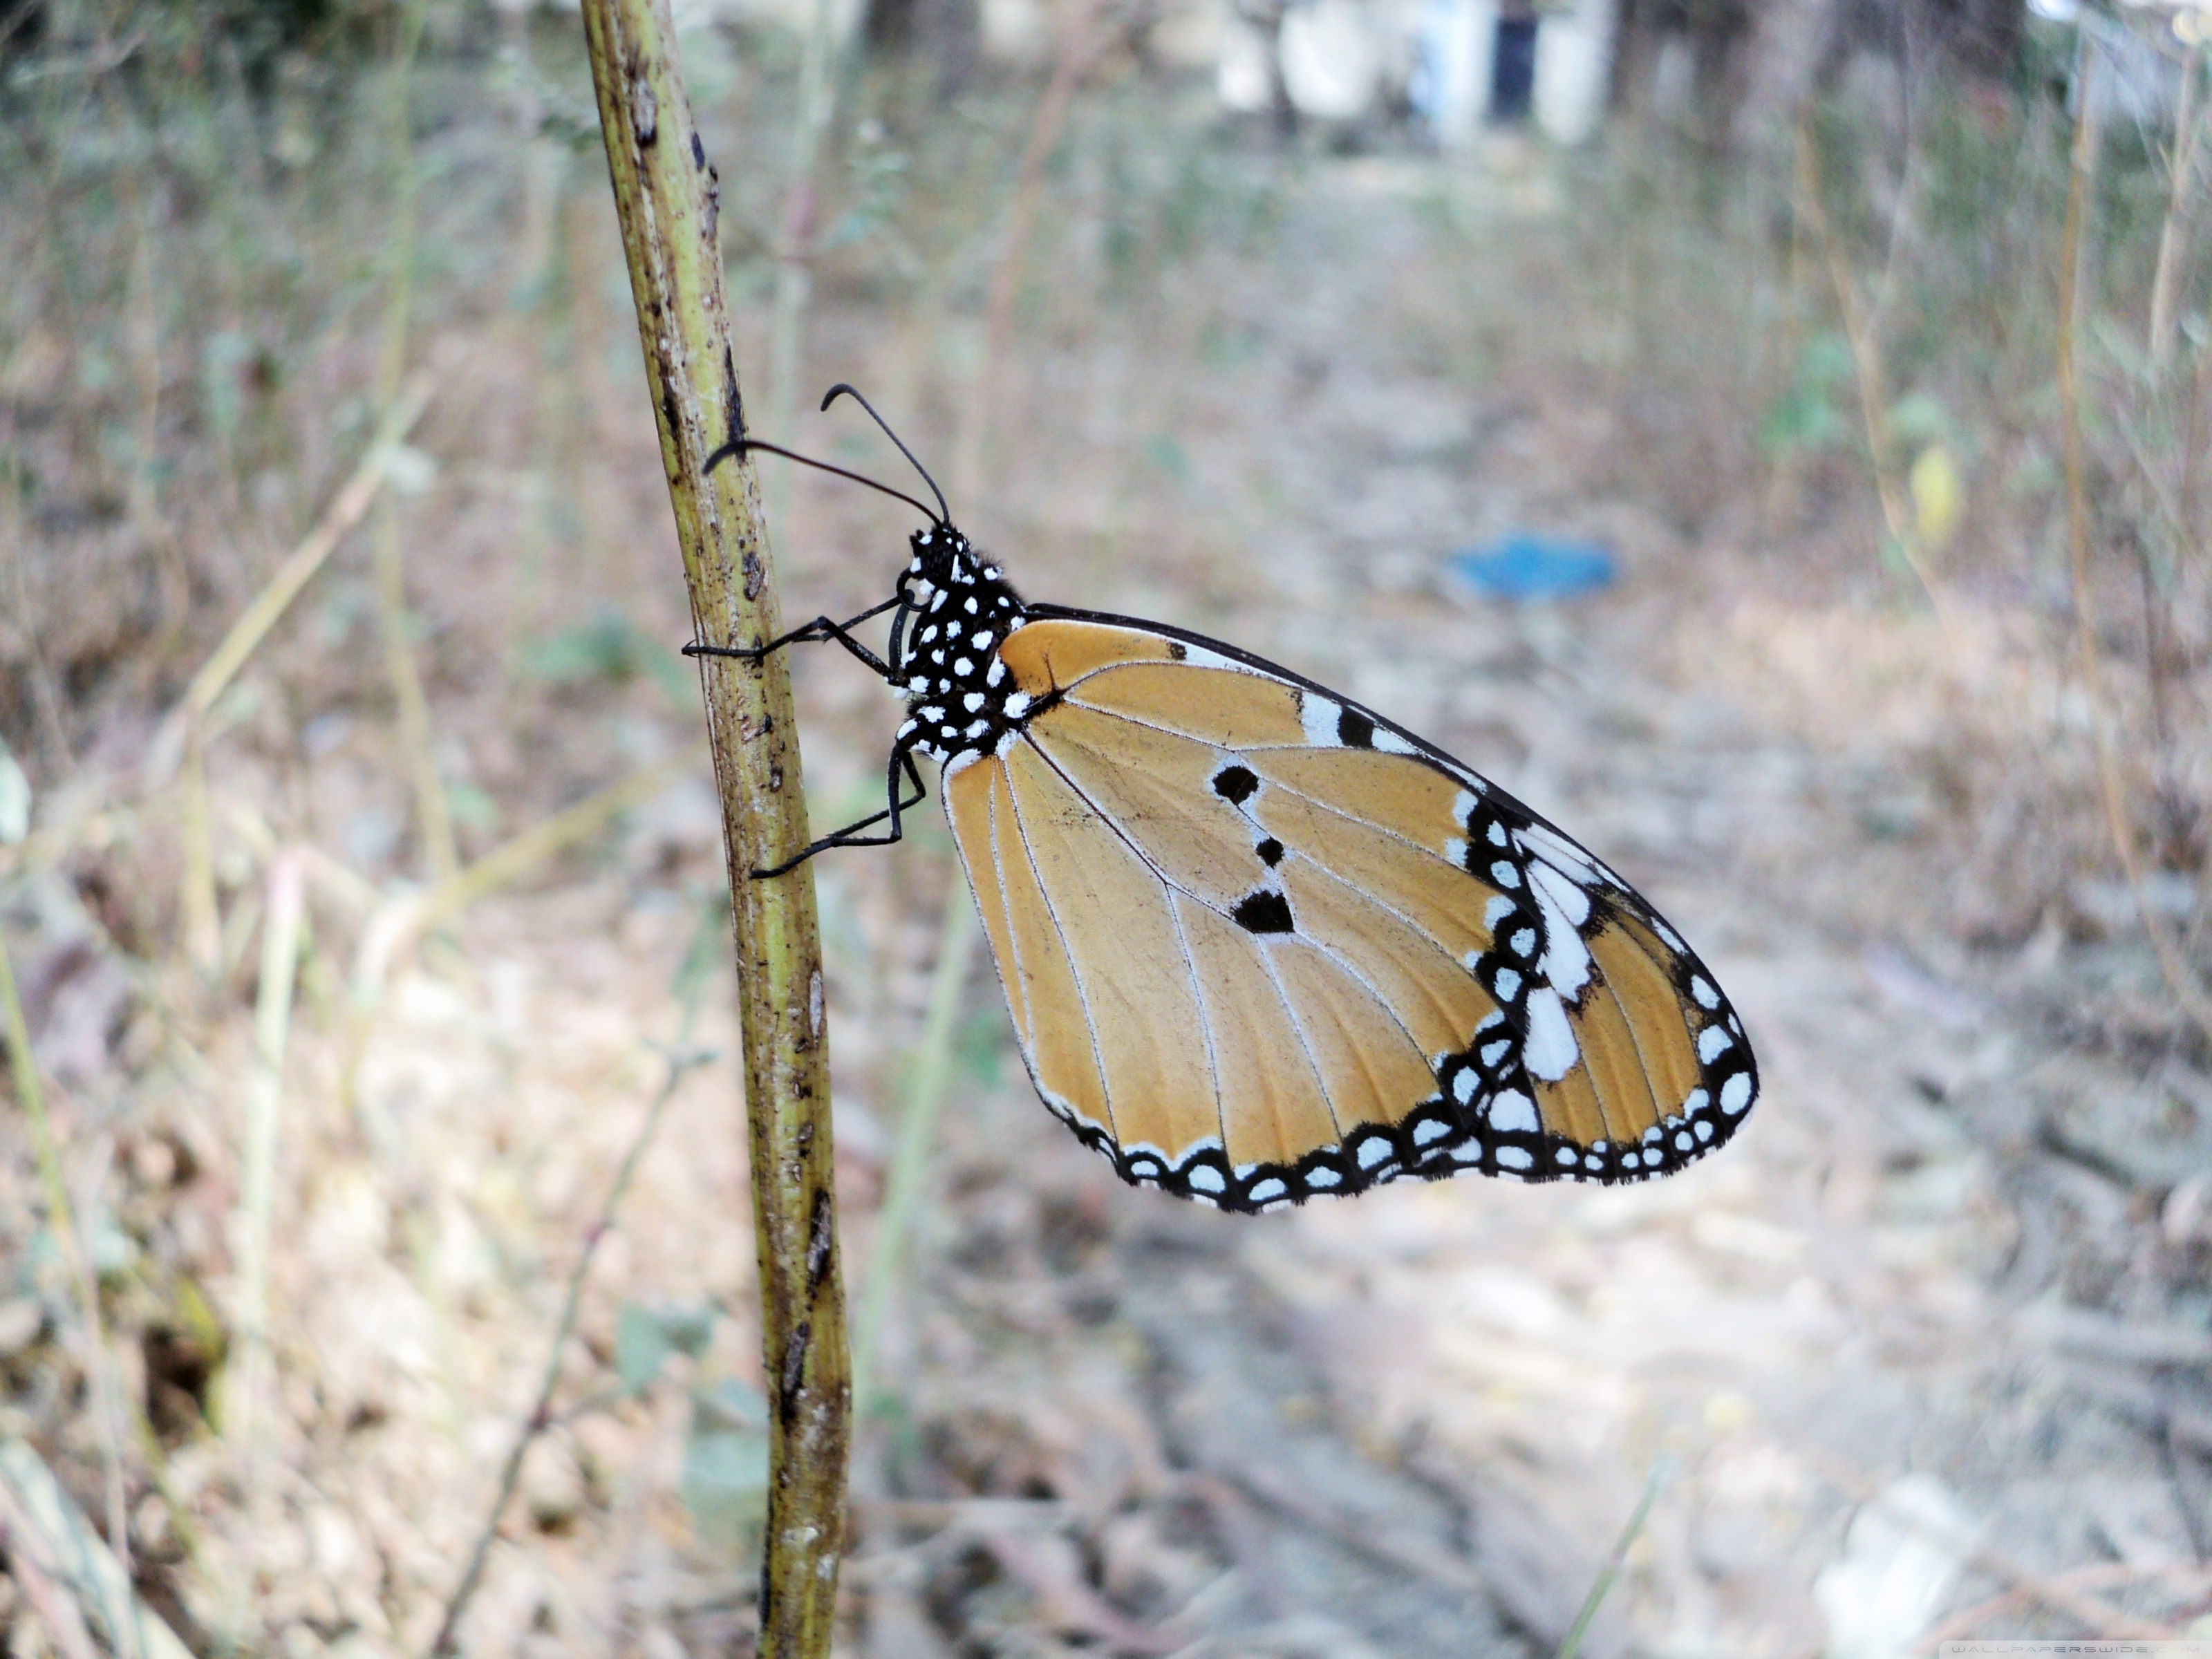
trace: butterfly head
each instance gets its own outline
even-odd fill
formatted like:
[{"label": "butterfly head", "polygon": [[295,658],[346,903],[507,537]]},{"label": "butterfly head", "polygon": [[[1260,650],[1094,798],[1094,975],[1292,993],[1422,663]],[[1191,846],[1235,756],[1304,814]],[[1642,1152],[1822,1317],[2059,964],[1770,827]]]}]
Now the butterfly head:
[{"label": "butterfly head", "polygon": [[998,566],[984,558],[964,534],[950,524],[933,524],[910,535],[911,558],[898,586],[909,611],[924,615],[946,607],[969,615],[1019,612],[1019,603]]}]

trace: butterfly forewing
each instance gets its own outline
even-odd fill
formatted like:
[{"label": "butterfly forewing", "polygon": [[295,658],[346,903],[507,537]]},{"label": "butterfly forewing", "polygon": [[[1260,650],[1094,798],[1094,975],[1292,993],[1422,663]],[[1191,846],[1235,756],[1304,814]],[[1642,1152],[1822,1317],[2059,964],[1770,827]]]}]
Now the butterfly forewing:
[{"label": "butterfly forewing", "polygon": [[947,771],[945,799],[1029,1066],[1045,1100],[1127,1178],[1242,1210],[1470,1168],[1524,1179],[1629,1180],[1668,1172],[1729,1138],[1757,1087],[1740,1025],[1705,969],[1641,899],[1572,841],[1453,759],[1332,693],[1219,644],[1144,623],[1038,609],[998,649],[1030,708],[991,752],[961,755]]}]

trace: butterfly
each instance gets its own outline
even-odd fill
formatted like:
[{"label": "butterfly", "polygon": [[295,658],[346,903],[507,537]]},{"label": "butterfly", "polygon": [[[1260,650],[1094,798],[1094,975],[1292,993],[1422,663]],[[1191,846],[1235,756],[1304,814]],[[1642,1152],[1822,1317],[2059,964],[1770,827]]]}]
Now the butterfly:
[{"label": "butterfly", "polygon": [[[1125,1180],[1233,1212],[1262,1212],[1407,1177],[1443,1178],[1470,1170],[1523,1181],[1632,1182],[1671,1174],[1729,1140],[1758,1096],[1758,1070],[1741,1020],[1702,962],[1647,901],[1577,842],[1491,781],[1371,709],[1236,647],[1170,625],[1026,600],[956,526],[936,483],[861,394],[841,384],[823,402],[854,397],[928,483],[938,509],[866,477],[741,435],[708,461],[757,449],[832,472],[906,501],[927,516],[890,599],[843,623],[824,617],[757,647],[686,647],[687,654],[755,659],[795,642],[837,641],[906,697],[887,765],[887,806],[755,877],[773,879],[829,847],[889,844],[927,793],[915,757],[931,758],[1027,1067],[1042,1101]],[[872,652],[850,629],[892,611],[886,654]]]}]

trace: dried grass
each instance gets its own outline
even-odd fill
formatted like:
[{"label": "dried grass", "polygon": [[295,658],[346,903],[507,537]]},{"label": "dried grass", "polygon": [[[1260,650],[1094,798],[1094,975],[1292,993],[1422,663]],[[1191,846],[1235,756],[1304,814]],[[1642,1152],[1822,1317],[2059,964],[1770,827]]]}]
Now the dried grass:
[{"label": "dried grass", "polygon": [[[1201,90],[1108,52],[1024,170],[1040,85],[984,82],[940,122],[874,70],[824,134],[803,377],[854,379],[933,459],[952,455],[988,364],[985,498],[954,502],[1029,592],[1208,628],[1322,677],[1430,731],[1645,881],[1715,962],[1752,1020],[1771,1091],[1740,1149],[1665,1187],[1626,1191],[1392,1190],[1291,1218],[1224,1223],[1115,1187],[1029,1098],[988,976],[944,970],[946,907],[965,904],[942,830],[821,867],[843,1196],[854,1260],[897,1261],[900,1288],[872,1318],[878,1406],[862,1449],[848,1646],[878,1655],[1175,1651],[1228,1656],[1553,1650],[1571,1624],[1662,1451],[1676,1462],[1583,1639],[1589,1656],[1812,1652],[1827,1640],[1814,1585],[1854,1547],[1846,1522],[1908,1468],[1984,1519],[1946,1613],[1979,1608],[1976,1633],[2091,1633],[1987,1568],[1997,1560],[2148,1626],[2204,1613],[2212,1384],[2181,1337],[2203,1333],[2212,1060],[2181,1018],[2118,870],[2075,639],[2055,376],[2065,124],[2039,99],[1930,101],[1902,147],[1892,125],[1844,106],[1817,112],[1830,254],[1793,215],[1790,179],[1711,170],[1650,134],[1559,157],[1504,145],[1468,163],[1273,150],[1217,129]],[[688,1074],[614,1226],[598,1234],[687,995],[726,1053],[732,986],[690,948],[720,881],[694,694],[672,652],[684,633],[576,44],[552,22],[504,25],[508,55],[428,37],[414,91],[419,259],[409,332],[441,388],[393,505],[434,760],[461,872],[424,892],[416,738],[396,716],[369,550],[341,538],[221,694],[201,700],[215,923],[210,980],[186,951],[186,816],[145,765],[161,721],[374,441],[390,214],[387,62],[341,52],[279,58],[250,91],[221,54],[193,56],[148,13],[122,69],[54,45],[0,129],[0,733],[27,769],[28,837],[0,851],[0,911],[52,1115],[61,1202],[46,1196],[21,1112],[0,1129],[0,1412],[93,1513],[103,1511],[103,1369],[126,1431],[114,1459],[140,1591],[197,1650],[421,1654],[531,1419],[568,1274],[596,1239],[572,1335],[459,1637],[485,1656],[743,1650],[757,1337],[727,1069]],[[2114,770],[2145,892],[2201,975],[2212,949],[2203,893],[2212,805],[2205,282],[2164,236],[2171,178],[2114,137],[2083,229],[2080,392],[2087,559]],[[1455,592],[1438,556],[1514,524],[1602,537],[1626,573],[1577,609],[1507,611]],[[795,479],[787,605],[844,615],[879,596],[902,526],[871,500]],[[267,1510],[256,1520],[225,1379],[245,1367],[250,1094],[282,1077],[283,1128],[269,1167]],[[816,816],[857,817],[894,709],[836,653],[797,665]],[[784,142],[796,43],[706,31],[692,40],[710,149]],[[1944,624],[1887,561],[1872,453],[1943,448],[1966,492],[1957,532],[1916,550]],[[769,362],[783,200],[734,190],[722,205],[748,362]],[[288,1043],[253,1036],[273,864],[305,877]],[[2087,1349],[2018,1314],[2047,1299],[2160,1340]],[[1001,232],[1022,180],[1041,180],[1025,276],[1006,270]],[[1893,395],[1861,406],[1836,273]],[[899,1114],[948,1073],[925,1179]],[[860,428],[779,434],[850,463],[880,459]],[[70,1210],[99,1298],[88,1322],[56,1226]],[[0,1601],[16,1651],[44,1650],[33,1597]],[[351,987],[372,955],[383,990],[372,1025]],[[2158,362],[2154,285],[2172,297],[2172,359]]]}]

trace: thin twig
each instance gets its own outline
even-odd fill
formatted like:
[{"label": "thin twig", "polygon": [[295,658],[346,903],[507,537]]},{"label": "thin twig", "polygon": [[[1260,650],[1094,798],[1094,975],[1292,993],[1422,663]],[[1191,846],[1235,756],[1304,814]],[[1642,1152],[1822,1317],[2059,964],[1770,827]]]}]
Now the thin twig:
[{"label": "thin twig", "polygon": [[192,1656],[167,1623],[137,1595],[124,1565],[102,1542],[46,1462],[27,1441],[0,1437],[0,1546],[4,1546],[11,1571],[21,1577],[27,1567],[44,1576],[52,1586],[71,1599],[73,1611],[88,1619],[111,1653],[150,1659],[192,1659]]},{"label": "thin twig", "polygon": [[2100,800],[2115,854],[2171,994],[2208,1041],[2212,1041],[2212,1005],[2150,901],[2144,882],[2118,765],[2092,600],[2089,516],[2081,422],[2076,349],[2081,306],[2081,276],[2087,212],[2097,162],[2096,125],[2090,91],[2098,53],[2084,38],[2061,249],[2057,377],[2060,403],[2070,574],[2080,669],[2090,708]]},{"label": "thin twig", "polygon": [[[82,1360],[95,1403],[94,1415],[102,1459],[108,1543],[129,1583],[131,1557],[122,1457],[121,1410],[107,1356],[97,1278],[74,1218],[40,1075],[4,934],[0,931],[0,1023],[3,1021],[13,1084],[19,1106],[29,1125],[49,1212],[49,1224],[60,1243],[81,1306],[85,1347]],[[128,1618],[117,1619],[117,1643],[124,1659],[136,1659],[139,1645]]]},{"label": "thin twig", "polygon": [[2175,301],[2187,222],[2191,215],[2199,125],[2197,100],[2203,52],[2193,45],[2185,47],[2170,167],[2169,196],[2161,228],[2151,298],[2148,333],[2148,355],[2154,370],[2163,371],[2171,359],[2177,321]]},{"label": "thin twig", "polygon": [[1861,1474],[1825,1456],[1815,1459],[1823,1477],[1854,1505],[1880,1509],[1888,1519],[1953,1551],[1972,1566],[2050,1608],[2064,1613],[2100,1636],[2125,1640],[2163,1640],[2178,1634],[2164,1626],[2134,1619],[2068,1583],[2072,1574],[2048,1575],[2038,1572],[2007,1553],[1979,1544],[1935,1524],[1911,1506],[1896,1502],[1887,1491],[1874,1488]]},{"label": "thin twig", "polygon": [[1648,1475],[1642,1497],[1596,1577],[1574,1621],[1556,1652],[1555,1659],[1573,1659],[1616,1579],[1630,1550],[1646,1522],[1654,1505],[1673,1474],[1673,1460],[1662,1453],[1654,1462]]},{"label": "thin twig", "polygon": [[1917,531],[1907,514],[1892,459],[1887,425],[1888,404],[1883,360],[1872,324],[1865,313],[1826,211],[1810,120],[1801,118],[1796,139],[1797,194],[1826,263],[1853,359],[1869,455],[1879,501],[1889,536],[1912,571],[1948,636],[1950,630],[1947,613],[1921,555]]},{"label": "thin twig", "polygon": [[[444,881],[459,870],[459,860],[448,805],[437,763],[427,697],[413,649],[413,619],[406,605],[404,543],[397,500],[388,492],[379,503],[373,565],[383,630],[386,673],[393,693],[398,739],[411,780],[423,853],[433,879]],[[377,398],[386,407],[398,396],[407,349],[417,235],[417,176],[411,130],[412,71],[426,21],[428,0],[409,0],[398,21],[391,111],[393,177],[392,225],[387,240],[392,264],[380,339]]]},{"label": "thin twig", "polygon": [[551,1401],[561,1379],[567,1347],[575,1325],[584,1287],[599,1247],[614,1224],[616,1213],[673,1097],[688,1073],[714,1059],[714,1053],[689,1048],[699,1000],[696,989],[686,1005],[676,1044],[665,1051],[666,1074],[610,1185],[598,1213],[585,1232],[582,1249],[570,1275],[535,1398],[503,1467],[495,1495],[468,1558],[466,1567],[447,1602],[436,1635],[427,1651],[430,1659],[440,1659],[454,1651],[459,1623],[477,1589],[502,1517],[519,1485],[525,1458],[532,1443],[555,1423]]},{"label": "thin twig", "polygon": [[[803,371],[805,319],[811,293],[811,262],[818,199],[816,177],[824,137],[836,106],[836,0],[812,0],[812,13],[802,50],[797,133],[775,253],[778,264],[770,340],[769,386],[769,432],[779,441],[789,442],[798,407],[799,377]],[[766,505],[771,520],[781,519],[788,498],[788,473],[781,469],[771,473]]]},{"label": "thin twig", "polygon": [[307,867],[297,851],[284,848],[270,860],[254,1030],[255,1058],[248,1085],[240,1202],[240,1284],[237,1328],[242,1351],[234,1407],[234,1441],[246,1463],[248,1509],[264,1528],[269,1492],[269,1420],[274,1380],[268,1309],[269,1248],[275,1196],[275,1169],[295,988],[302,939]]},{"label": "thin twig", "polygon": [[[2186,1597],[2200,1597],[2212,1590],[2212,1571],[2185,1563],[2145,1568],[2122,1562],[2103,1562],[2055,1575],[2045,1581],[2047,1585],[2069,1592],[2085,1592],[2110,1586],[2126,1589],[2147,1579],[2166,1579],[2177,1593]],[[2008,1585],[2002,1591],[1942,1620],[1918,1639],[1911,1650],[1915,1655],[1934,1656],[1946,1643],[1985,1634],[1989,1622],[2023,1603],[2037,1600],[2032,1593],[2017,1585]],[[2092,1634],[2102,1635],[2103,1626],[2091,1626]]]},{"label": "thin twig", "polygon": [[986,296],[983,353],[967,414],[959,428],[954,468],[956,495],[978,490],[988,482],[981,474],[991,452],[991,436],[1000,391],[1000,378],[1011,339],[1014,307],[1042,192],[1044,169],[1058,144],[1080,83],[1111,35],[1094,27],[1109,0],[1075,0],[1062,35],[1053,75],[1036,106],[1017,172],[1005,236]]},{"label": "thin twig", "polygon": [[356,956],[352,987],[357,1012],[365,1018],[373,1013],[393,964],[413,942],[499,888],[518,879],[566,848],[600,829],[611,818],[664,789],[681,769],[676,762],[665,762],[640,771],[523,831],[449,878],[425,890],[403,893],[386,902],[368,920]]},{"label": "thin twig", "polygon": [[0,1555],[6,1559],[9,1577],[19,1585],[64,1659],[100,1659],[82,1610],[65,1586],[43,1571],[27,1534],[5,1491],[0,1489]]},{"label": "thin twig", "polygon": [[956,874],[946,895],[928,1008],[913,1066],[896,1145],[881,1206],[865,1295],[853,1326],[853,1397],[855,1419],[866,1417],[872,1401],[876,1355],[892,1300],[911,1257],[909,1234],[924,1183],[939,1111],[950,1078],[960,999],[976,932],[975,915],[964,878]]},{"label": "thin twig", "polygon": [[270,631],[350,530],[357,525],[389,477],[392,451],[404,440],[428,406],[435,378],[427,371],[414,377],[391,405],[354,471],[310,531],[277,568],[194,676],[178,709],[168,717],[151,749],[145,783],[149,789],[165,782],[184,742],[185,717],[207,713]]}]

